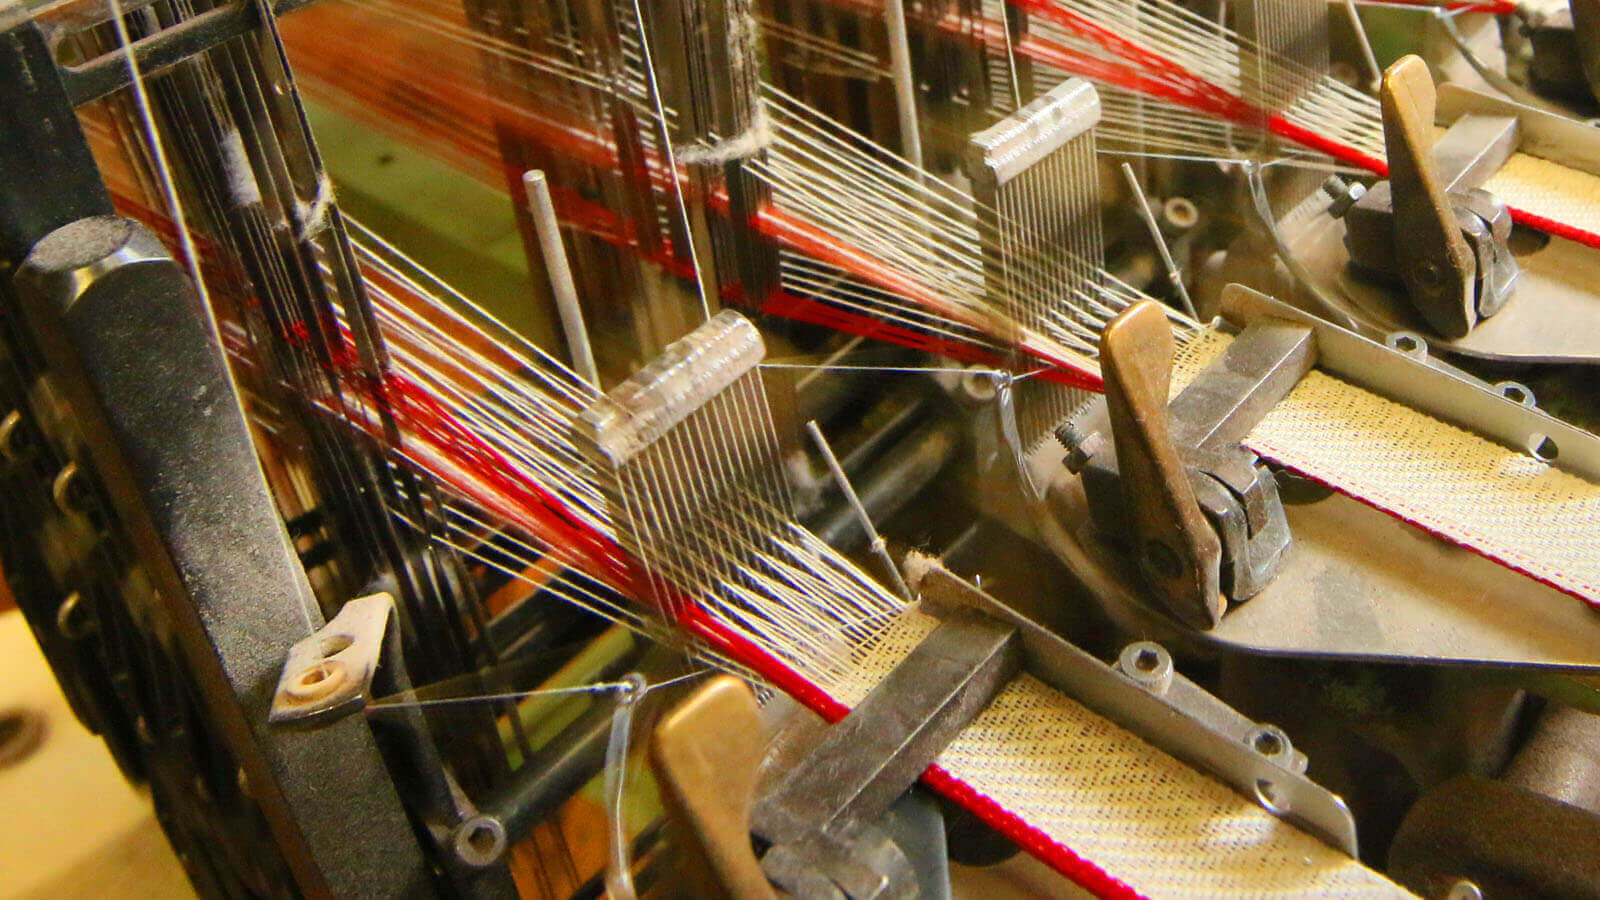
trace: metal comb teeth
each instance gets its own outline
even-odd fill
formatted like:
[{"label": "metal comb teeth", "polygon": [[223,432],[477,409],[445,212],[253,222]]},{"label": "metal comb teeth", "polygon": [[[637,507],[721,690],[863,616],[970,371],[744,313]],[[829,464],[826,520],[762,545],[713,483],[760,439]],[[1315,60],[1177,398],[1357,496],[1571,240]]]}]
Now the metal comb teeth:
[{"label": "metal comb teeth", "polygon": [[1095,87],[1080,79],[1071,77],[990,128],[972,135],[968,147],[967,163],[968,175],[975,182],[985,182],[992,188],[1003,186],[1026,171],[1045,157],[1095,126],[1100,120],[1101,107]]},{"label": "metal comb teeth", "polygon": [[732,310],[725,310],[666,348],[660,356],[627,379],[582,414],[574,426],[580,440],[601,462],[620,467],[758,365],[766,352],[759,332],[747,319]]}]

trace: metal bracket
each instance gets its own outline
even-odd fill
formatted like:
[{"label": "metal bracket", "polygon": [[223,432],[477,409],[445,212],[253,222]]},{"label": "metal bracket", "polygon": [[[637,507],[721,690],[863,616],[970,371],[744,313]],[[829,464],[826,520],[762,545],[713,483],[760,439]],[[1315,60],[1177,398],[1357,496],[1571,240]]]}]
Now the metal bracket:
[{"label": "metal bracket", "polygon": [[1511,298],[1520,269],[1507,246],[1512,224],[1507,206],[1480,187],[1518,147],[1520,126],[1516,116],[1463,114],[1436,143],[1432,133],[1438,98],[1424,62],[1413,55],[1395,63],[1384,75],[1381,94],[1390,176],[1355,201],[1344,214],[1350,262],[1359,269],[1404,281],[1414,307],[1437,332],[1451,339],[1464,338],[1479,321],[1500,311]]},{"label": "metal bracket", "polygon": [[306,723],[336,718],[362,708],[370,697],[372,679],[380,658],[386,629],[394,615],[394,601],[388,593],[379,593],[349,601],[328,624],[291,646],[276,688],[269,719],[273,724]]},{"label": "metal bracket", "polygon": [[986,706],[1019,668],[1013,630],[971,613],[950,616],[897,666],[842,720],[834,726],[788,778],[758,799],[753,817],[755,831],[776,845],[876,817],[913,784],[946,744]]},{"label": "metal bracket", "polygon": [[804,896],[836,894],[854,900],[914,896],[917,882],[910,859],[876,825],[895,801],[911,787],[949,742],[977,716],[1020,668],[1015,629],[976,612],[958,611],[949,616],[840,722],[830,728],[791,773],[759,797],[752,815],[752,831],[774,844],[762,861],[762,868],[778,885]]},{"label": "metal bracket", "polygon": [[[1239,602],[1254,596],[1270,582],[1292,541],[1273,475],[1254,453],[1239,444],[1259,420],[1288,393],[1315,362],[1316,352],[1310,328],[1269,318],[1253,323],[1169,405],[1165,400],[1165,375],[1161,376],[1162,390],[1138,401],[1151,406],[1136,417],[1117,416],[1113,400],[1120,389],[1118,360],[1124,356],[1115,336],[1105,348],[1107,396],[1080,413],[1060,434],[1069,451],[1068,468],[1081,475],[1098,531],[1137,550],[1147,575],[1162,562],[1151,542],[1172,540],[1152,532],[1138,512],[1151,493],[1165,492],[1177,504],[1185,487],[1213,540],[1190,547],[1186,553],[1165,553],[1166,560],[1193,558],[1202,566],[1216,566],[1215,594],[1172,594],[1170,579],[1151,578],[1168,610],[1189,624],[1208,629],[1220,622],[1227,600]],[[1175,460],[1178,474],[1152,478],[1126,466],[1126,444],[1118,430],[1147,428],[1163,412],[1163,441]],[[1144,334],[1140,339],[1155,351],[1146,364],[1170,369],[1171,337],[1163,345]],[[1104,440],[1108,431],[1116,441]]]},{"label": "metal bracket", "polygon": [[1180,760],[1220,780],[1275,815],[1289,821],[1351,857],[1358,855],[1355,822],[1341,798],[1304,777],[1303,757],[1295,752],[1280,729],[1251,722],[1173,669],[1165,650],[1150,656],[1143,653],[1150,646],[1133,644],[1128,667],[1121,673],[935,564],[926,568],[916,585],[924,611],[947,617],[963,611],[974,612],[1013,629],[1025,672]]}]

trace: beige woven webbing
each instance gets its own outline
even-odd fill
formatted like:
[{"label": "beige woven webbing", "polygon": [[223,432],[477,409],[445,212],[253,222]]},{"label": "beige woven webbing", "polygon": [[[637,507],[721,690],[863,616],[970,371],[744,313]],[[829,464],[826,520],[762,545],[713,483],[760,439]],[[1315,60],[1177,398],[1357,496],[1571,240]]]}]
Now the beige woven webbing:
[{"label": "beige woven webbing", "polygon": [[[1593,483],[1319,371],[1312,371],[1251,433],[1245,442],[1253,451],[1568,592],[1600,605],[1600,486]],[[1180,351],[1173,372],[1174,390],[1180,389],[1227,345],[1229,338],[1212,329],[1204,329]]]},{"label": "beige woven webbing", "polygon": [[1515,153],[1483,187],[1509,206],[1594,235],[1600,235],[1600,177],[1523,153]]},{"label": "beige woven webbing", "polygon": [[[1144,896],[1210,898],[1243,897],[1410,896],[1384,877],[1273,816],[1224,785],[1177,760],[1025,674],[1015,679],[939,758],[939,764],[955,776]],[[819,685],[852,706],[938,624],[937,620],[911,608],[859,650],[857,665],[833,684]]]}]

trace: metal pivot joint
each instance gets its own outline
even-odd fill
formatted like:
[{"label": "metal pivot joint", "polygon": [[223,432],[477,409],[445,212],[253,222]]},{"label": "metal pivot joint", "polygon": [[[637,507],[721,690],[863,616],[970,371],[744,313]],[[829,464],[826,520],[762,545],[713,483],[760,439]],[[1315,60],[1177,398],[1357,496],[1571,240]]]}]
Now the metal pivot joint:
[{"label": "metal pivot joint", "polygon": [[1480,187],[1518,147],[1518,121],[1510,116],[1463,115],[1436,143],[1433,135],[1437,95],[1424,61],[1411,55],[1389,67],[1380,90],[1389,178],[1345,207],[1346,243],[1354,267],[1404,282],[1416,312],[1438,333],[1453,340],[1465,337],[1478,322],[1499,312],[1511,298],[1520,269],[1507,246],[1512,224],[1507,206]]},{"label": "metal pivot joint", "polygon": [[1267,587],[1292,542],[1273,473],[1241,440],[1316,362],[1310,329],[1270,318],[1249,326],[1169,404],[1168,399],[1173,343],[1163,310],[1152,302],[1131,308],[1107,327],[1101,340],[1106,397],[1079,414],[1059,435],[1070,452],[1068,466],[1081,477],[1098,532],[1125,546],[1169,613],[1195,628],[1211,628],[1220,622],[1229,601],[1242,602]]}]

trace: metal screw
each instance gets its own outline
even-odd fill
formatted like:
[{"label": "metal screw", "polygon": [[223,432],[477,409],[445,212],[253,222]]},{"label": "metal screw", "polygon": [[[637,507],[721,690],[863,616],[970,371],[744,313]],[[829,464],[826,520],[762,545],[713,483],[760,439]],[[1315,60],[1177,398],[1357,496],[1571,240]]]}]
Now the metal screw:
[{"label": "metal screw", "polygon": [[1165,694],[1171,684],[1175,672],[1171,656],[1160,644],[1150,641],[1138,641],[1125,646],[1119,655],[1116,665],[1117,671],[1154,694]]},{"label": "metal screw", "polygon": [[1326,179],[1321,188],[1330,196],[1331,202],[1328,208],[1329,214],[1335,218],[1342,218],[1354,204],[1358,202],[1367,192],[1367,188],[1359,182],[1348,182],[1336,175]]},{"label": "metal screw", "polygon": [[1277,760],[1288,755],[1291,751],[1292,745],[1286,734],[1280,729],[1273,725],[1263,725],[1254,730],[1247,739],[1247,743],[1257,752],[1268,759]]},{"label": "metal screw", "polygon": [[1071,474],[1079,474],[1092,458],[1101,451],[1105,444],[1105,437],[1097,431],[1084,434],[1070,421],[1058,427],[1054,432],[1058,441],[1069,452],[1065,464]]},{"label": "metal screw", "polygon": [[469,866],[480,867],[491,865],[499,859],[506,848],[507,838],[503,823],[495,817],[480,814],[467,818],[456,827],[452,835],[451,845],[458,859]]}]

